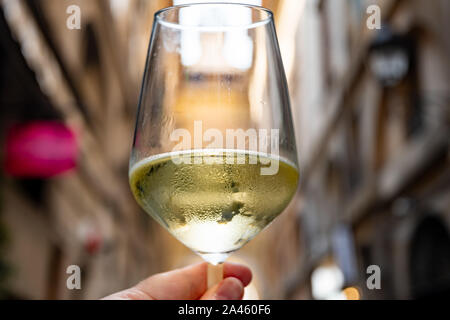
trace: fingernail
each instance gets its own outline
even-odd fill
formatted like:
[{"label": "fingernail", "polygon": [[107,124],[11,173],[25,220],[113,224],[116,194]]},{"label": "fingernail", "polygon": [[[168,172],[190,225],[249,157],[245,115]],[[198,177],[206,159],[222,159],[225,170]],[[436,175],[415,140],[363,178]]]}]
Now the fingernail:
[{"label": "fingernail", "polygon": [[230,278],[225,279],[219,287],[215,295],[217,300],[238,300],[242,298],[244,288],[242,282],[236,278],[234,278],[230,277]]}]

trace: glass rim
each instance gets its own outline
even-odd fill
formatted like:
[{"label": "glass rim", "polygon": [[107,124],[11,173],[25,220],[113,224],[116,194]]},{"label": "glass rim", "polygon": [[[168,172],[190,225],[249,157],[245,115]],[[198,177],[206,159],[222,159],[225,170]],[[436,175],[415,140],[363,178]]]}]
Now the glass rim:
[{"label": "glass rim", "polygon": [[[272,22],[274,14],[271,10],[261,6],[238,3],[216,2],[206,2],[202,3],[195,3],[172,6],[160,10],[155,13],[155,22],[169,28],[181,30],[187,30],[210,31],[214,32],[231,30],[242,29],[254,29],[258,27],[266,25]],[[207,26],[183,25],[179,23],[166,21],[163,17],[163,14],[185,8],[208,6],[225,6],[223,5],[251,9],[253,13],[254,11],[267,14],[267,17],[258,21],[240,25],[227,25]]]}]

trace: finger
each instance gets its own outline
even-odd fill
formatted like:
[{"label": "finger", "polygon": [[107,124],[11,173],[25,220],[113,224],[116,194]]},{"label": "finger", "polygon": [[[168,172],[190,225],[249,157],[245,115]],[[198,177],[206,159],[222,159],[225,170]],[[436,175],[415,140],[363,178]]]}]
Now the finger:
[{"label": "finger", "polygon": [[[155,275],[143,281],[134,287],[107,297],[104,299],[125,299],[140,300],[144,299],[169,300],[194,300],[198,299],[204,294],[207,289],[207,265],[206,262],[165,273]],[[241,265],[226,263],[224,266],[224,278],[231,277],[239,279],[244,286],[248,285],[252,277],[250,269]]]},{"label": "finger", "polygon": [[206,272],[207,264],[204,263],[199,264],[168,272],[155,275],[144,280],[134,287],[117,293],[104,298],[106,300],[189,300],[197,299],[206,291]]},{"label": "finger", "polygon": [[247,267],[239,264],[231,263],[225,263],[224,266],[224,278],[231,277],[237,278],[238,279],[243,283],[244,287],[248,286],[250,283],[252,279],[252,274],[251,270]]},{"label": "finger", "polygon": [[241,280],[233,277],[228,277],[215,286],[208,290],[201,298],[201,300],[241,300],[244,294],[244,285]]},{"label": "finger", "polygon": [[195,265],[155,275],[139,283],[136,287],[141,290],[154,299],[159,300],[194,300],[199,298],[204,293],[207,288],[207,263],[201,263]]},{"label": "finger", "polygon": [[[137,285],[138,288],[154,299],[159,300],[197,300],[204,294],[207,289],[207,263],[201,263],[196,265],[153,276]],[[233,277],[239,279],[244,286],[248,285],[251,281],[252,275],[249,268],[238,264],[225,263],[224,268],[224,278]]]}]

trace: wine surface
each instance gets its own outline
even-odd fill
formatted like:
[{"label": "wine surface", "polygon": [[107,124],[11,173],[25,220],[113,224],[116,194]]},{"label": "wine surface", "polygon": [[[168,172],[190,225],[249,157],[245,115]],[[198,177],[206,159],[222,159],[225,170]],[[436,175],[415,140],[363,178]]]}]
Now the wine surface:
[{"label": "wine surface", "polygon": [[[287,160],[271,158],[264,154],[224,150],[218,151],[205,150],[189,152],[169,153],[145,159],[134,165],[130,171],[130,181],[131,189],[140,206],[173,234],[180,241],[211,263],[222,263],[230,253],[237,250],[254,237],[285,209],[296,191],[299,177],[297,168]],[[261,168],[270,167],[270,161],[278,161],[278,172],[273,175],[261,175]],[[227,159],[236,159],[230,165]]]}]

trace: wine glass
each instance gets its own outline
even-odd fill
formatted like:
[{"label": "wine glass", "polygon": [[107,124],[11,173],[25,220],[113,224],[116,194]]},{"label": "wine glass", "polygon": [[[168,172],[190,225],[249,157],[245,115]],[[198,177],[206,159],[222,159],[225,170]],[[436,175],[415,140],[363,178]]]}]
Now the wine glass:
[{"label": "wine glass", "polygon": [[279,49],[272,12],[261,7],[239,4],[208,3],[177,6],[158,11],[155,17],[141,93],[129,174],[131,190],[140,206],[180,241],[212,265],[221,265],[229,255],[242,247],[273,221],[287,206],[296,192],[299,176],[295,138],[286,79]]}]

